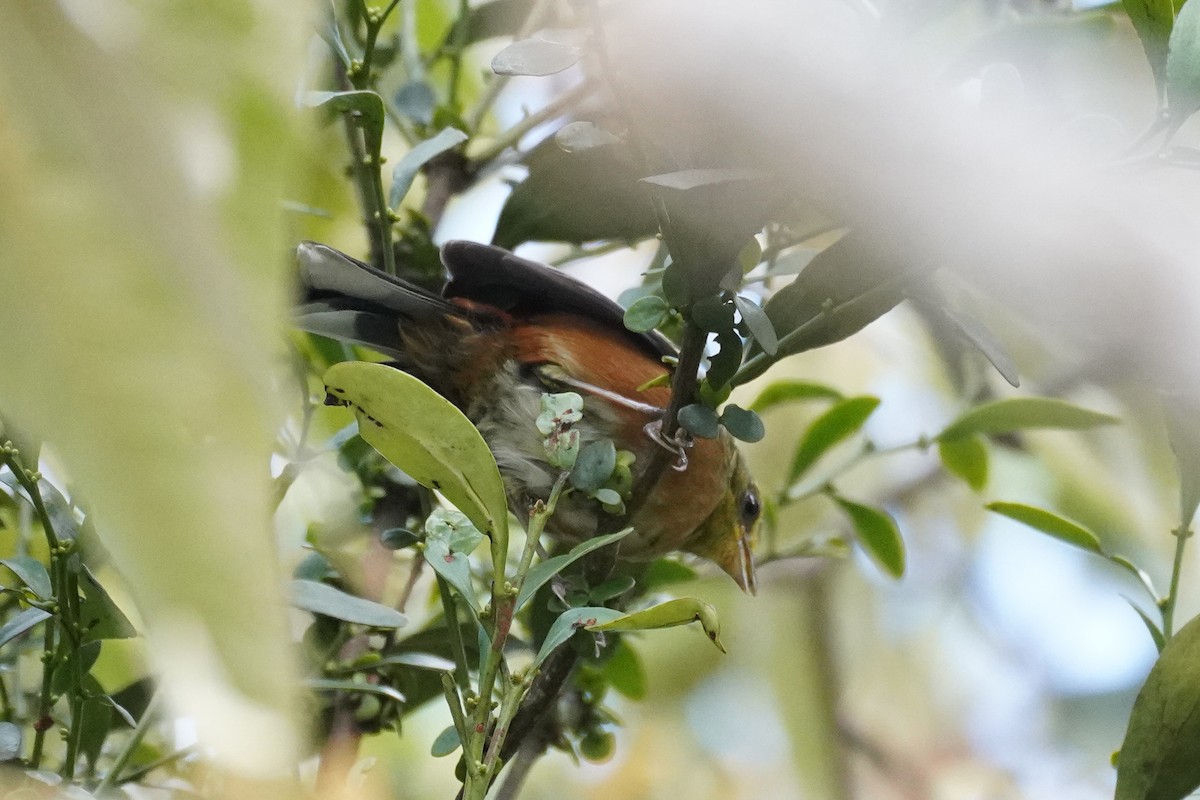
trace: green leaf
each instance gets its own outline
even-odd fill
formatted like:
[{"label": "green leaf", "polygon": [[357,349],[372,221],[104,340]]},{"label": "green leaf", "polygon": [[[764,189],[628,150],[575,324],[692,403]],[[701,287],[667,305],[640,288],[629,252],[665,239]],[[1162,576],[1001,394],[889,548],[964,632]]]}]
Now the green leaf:
[{"label": "green leaf", "polygon": [[303,683],[307,688],[324,691],[341,691],[374,695],[401,704],[405,703],[405,696],[395,688],[386,685],[348,680],[321,678],[306,678]]},{"label": "green leaf", "polygon": [[1200,427],[1197,423],[1200,418],[1200,403],[1189,397],[1173,396],[1164,398],[1163,409],[1169,442],[1176,459],[1177,471],[1180,481],[1180,520],[1184,527],[1190,526],[1200,503]]},{"label": "green leaf", "polygon": [[1167,642],[1134,702],[1118,761],[1115,800],[1180,800],[1200,786],[1200,759],[1196,759],[1196,744],[1200,739],[1200,619],[1193,619]]},{"label": "green leaf", "polygon": [[385,117],[384,101],[376,92],[364,90],[342,92],[312,91],[305,93],[304,102],[310,107],[327,107],[335,111],[354,114],[364,132],[364,138],[368,154],[377,159],[381,151]]},{"label": "green leaf", "polygon": [[[398,112],[406,118],[424,125],[428,125],[432,123],[437,100],[434,90],[428,83],[422,80],[414,80],[404,84],[396,93],[393,99],[393,104]],[[393,201],[390,205],[395,206],[397,202]]]},{"label": "green leaf", "polygon": [[597,605],[602,604],[627,592],[636,585],[636,580],[631,576],[625,574],[609,579],[590,589],[588,596],[588,602]]},{"label": "green leaf", "polygon": [[717,295],[702,298],[694,303],[690,309],[690,315],[693,322],[705,331],[714,332],[732,332],[734,327],[736,306],[722,296]]},{"label": "green leaf", "polygon": [[938,442],[938,452],[943,465],[947,472],[963,480],[975,492],[982,491],[986,485],[988,477],[988,450],[982,438],[978,436],[969,436]]},{"label": "green leaf", "polygon": [[499,216],[493,243],[511,249],[526,241],[558,241],[578,244],[600,240],[637,241],[655,235],[658,225],[653,206],[639,189],[637,182],[640,176],[637,159],[627,143],[599,146],[576,152],[563,151],[551,137],[534,148],[525,160],[528,176],[512,190]]},{"label": "green leaf", "polygon": [[734,303],[753,338],[767,355],[773,356],[777,353],[779,342],[773,326],[770,319],[759,305],[751,300],[735,294]]},{"label": "green leaf", "polygon": [[751,237],[738,255],[737,260],[742,270],[743,274],[751,272],[762,260],[763,251],[757,237]]},{"label": "green leaf", "polygon": [[1158,603],[1161,596],[1156,589],[1150,576],[1142,569],[1134,564],[1127,558],[1118,554],[1106,554],[1106,558],[1115,565],[1125,570],[1134,577],[1145,590],[1151,602]]},{"label": "green leaf", "polygon": [[844,396],[837,390],[823,384],[800,380],[781,380],[767,386],[750,405],[750,409],[756,412],[761,413],[769,408],[789,402],[818,399],[823,400],[841,400]]},{"label": "green leaf", "polygon": [[730,404],[723,409],[720,418],[721,424],[736,438],[742,441],[753,443],[762,440],[765,435],[765,428],[761,419],[754,411],[746,410],[735,404]]},{"label": "green leaf", "polygon": [[459,734],[455,726],[451,725],[445,729],[436,737],[431,746],[430,755],[436,758],[450,755],[461,747],[461,743]]},{"label": "green leaf", "polygon": [[858,535],[858,541],[869,555],[893,578],[901,578],[904,572],[906,559],[904,542],[897,525],[891,516],[882,510],[853,502],[836,495],[834,499],[850,518]]},{"label": "green leaf", "polygon": [[76,675],[86,675],[95,663],[99,656],[102,642],[98,641],[90,641],[77,648],[72,649],[67,656],[54,670],[51,682],[51,689],[54,694],[62,694],[67,692],[75,682]]},{"label": "green leaf", "polygon": [[1055,398],[1030,397],[1002,399],[983,404],[968,411],[954,421],[935,438],[939,441],[955,439],[977,434],[988,435],[1010,433],[1015,431],[1044,428],[1070,430],[1083,430],[1119,422],[1117,418],[1110,415],[1085,409]]},{"label": "green leaf", "polygon": [[617,462],[616,449],[611,440],[605,439],[592,442],[582,447],[570,474],[570,482],[573,487],[584,492],[592,492],[598,490],[611,478]]},{"label": "green leaf", "polygon": [[495,460],[482,437],[462,412],[429,387],[408,374],[381,364],[346,362],[333,365],[323,378],[331,397],[354,408],[362,437],[386,458],[422,485],[440,491],[490,539],[493,568],[496,575],[503,575],[508,546],[508,518],[506,494]]},{"label": "green leaf", "polygon": [[384,656],[378,660],[377,666],[404,666],[416,669],[440,673],[453,672],[455,668],[454,662],[446,658],[431,653],[419,652],[411,652]]},{"label": "green leaf", "polygon": [[578,48],[563,44],[534,38],[514,42],[496,54],[491,63],[492,71],[498,75],[517,76],[544,76],[554,74],[567,69],[577,63],[582,56],[582,51]]},{"label": "green leaf", "polygon": [[602,673],[612,687],[621,694],[632,700],[641,700],[646,696],[647,682],[645,670],[635,651],[623,639],[614,649],[612,654],[603,666]]},{"label": "green leaf", "polygon": [[588,630],[597,631],[626,631],[659,629],[699,622],[707,636],[722,652],[726,652],[720,640],[720,623],[714,608],[701,600],[690,597],[673,599],[646,609],[629,614],[621,615],[609,620],[601,620],[587,625]]},{"label": "green leaf", "polygon": [[131,638],[136,636],[137,632],[127,617],[87,567],[85,566],[80,574],[80,586],[85,596],[80,608],[80,622],[85,631],[84,639],[92,640]]},{"label": "green leaf", "polygon": [[568,124],[559,129],[554,135],[554,139],[559,147],[568,152],[576,152],[602,146],[621,143],[621,139],[615,135],[598,127],[593,123],[585,121],[576,121]]},{"label": "green leaf", "polygon": [[45,567],[36,559],[29,556],[21,556],[12,558],[0,559],[0,563],[11,570],[37,597],[44,600],[49,598],[53,591],[48,573]]},{"label": "green leaf", "polygon": [[478,613],[479,606],[471,576],[469,558],[466,554],[452,552],[445,541],[434,541],[428,543],[424,551],[425,560],[437,573],[456,589],[459,595]]},{"label": "green leaf", "polygon": [[683,407],[679,412],[678,417],[679,424],[688,431],[695,435],[703,438],[714,439],[719,435],[719,417],[715,411],[702,404],[694,403]]},{"label": "green leaf", "polygon": [[943,320],[954,331],[978,350],[1011,386],[1017,387],[1020,383],[1018,370],[1012,358],[995,334],[976,318],[948,305],[943,297],[939,301],[929,300],[923,305]]},{"label": "green leaf", "polygon": [[860,430],[881,401],[877,397],[859,396],[840,401],[821,415],[811,424],[797,448],[789,471],[788,482],[793,483],[823,455],[834,446]]},{"label": "green leaf", "polygon": [[326,584],[304,580],[293,580],[290,584],[290,598],[293,605],[303,610],[353,623],[380,628],[398,628],[407,624],[407,618],[393,608],[362,598],[354,596]]},{"label": "green leaf", "polygon": [[19,635],[29,630],[41,622],[49,619],[52,615],[48,612],[38,608],[31,607],[23,610],[12,617],[0,628],[0,647]]},{"label": "green leaf", "polygon": [[699,187],[752,180],[757,180],[763,177],[761,173],[742,169],[689,169],[646,177],[641,180],[644,183],[674,191],[686,192]]},{"label": "green leaf", "polygon": [[[515,36],[529,17],[534,5],[534,0],[494,0],[472,6],[467,17],[457,17],[448,30],[441,46],[444,51],[456,46],[462,36],[467,45],[493,38]],[[460,27],[465,25],[466,31],[461,31]]]},{"label": "green leaf", "polygon": [[1172,0],[1122,0],[1122,4],[1138,35],[1150,66],[1160,97],[1163,93],[1166,76],[1168,53],[1168,45],[1175,19],[1175,9]]},{"label": "green leaf", "polygon": [[814,257],[794,281],[773,295],[764,308],[780,340],[778,358],[837,342],[848,337],[884,314],[904,299],[909,283],[928,270],[880,261],[881,248],[873,247],[865,237],[852,232]]},{"label": "green leaf", "polygon": [[99,756],[112,726],[115,708],[107,702],[108,697],[86,697],[82,703],[81,712],[79,743],[79,753],[90,763],[95,763]]},{"label": "green leaf", "polygon": [[393,170],[389,201],[389,206],[394,209],[398,207],[410,188],[417,174],[424,165],[437,156],[452,149],[468,139],[467,134],[453,127],[447,127],[434,136],[417,144],[402,157]]},{"label": "green leaf", "polygon": [[669,316],[670,308],[664,299],[656,295],[648,295],[637,300],[624,312],[624,326],[632,331],[641,333],[651,331],[663,325]]},{"label": "green leaf", "polygon": [[612,507],[623,506],[623,501],[620,494],[614,490],[609,488],[602,488],[594,491],[592,496],[605,507],[614,506]]},{"label": "green leaf", "polygon": [[[1170,34],[1165,70],[1165,88],[1172,124],[1178,126],[1200,108],[1200,10],[1195,3],[1187,3],[1180,9]],[[1156,4],[1165,2],[1169,4],[1169,0],[1145,0]]]},{"label": "green leaf", "polygon": [[618,541],[631,533],[634,529],[630,527],[614,533],[589,539],[572,548],[567,554],[556,556],[538,563],[530,568],[521,587],[516,600],[515,611],[519,611],[533,596],[540,587],[571,564],[589,553],[607,545]]},{"label": "green leaf", "polygon": [[622,612],[602,607],[583,607],[569,609],[557,617],[548,630],[546,637],[530,668],[537,668],[555,649],[569,640],[579,629],[622,617]]},{"label": "green leaf", "polygon": [[484,538],[467,517],[460,512],[451,509],[435,508],[425,522],[426,542],[444,542],[450,552],[470,555]]},{"label": "green leaf", "polygon": [[1099,538],[1094,532],[1072,521],[1044,509],[1017,503],[1005,502],[993,502],[984,506],[989,510],[1015,520],[1055,538],[1079,548],[1098,555],[1104,555]]},{"label": "green leaf", "polygon": [[1132,601],[1127,598],[1124,598],[1128,604],[1137,614],[1144,624],[1154,643],[1157,650],[1161,653],[1165,645],[1166,641],[1162,631],[1156,623]]},{"label": "green leaf", "polygon": [[665,587],[692,581],[697,578],[697,572],[690,567],[676,560],[668,558],[661,558],[652,562],[647,569],[641,579],[641,584],[647,592],[656,591]]},{"label": "green leaf", "polygon": [[422,539],[417,533],[404,528],[390,528],[380,533],[380,541],[383,546],[390,550],[400,550],[414,545]]}]

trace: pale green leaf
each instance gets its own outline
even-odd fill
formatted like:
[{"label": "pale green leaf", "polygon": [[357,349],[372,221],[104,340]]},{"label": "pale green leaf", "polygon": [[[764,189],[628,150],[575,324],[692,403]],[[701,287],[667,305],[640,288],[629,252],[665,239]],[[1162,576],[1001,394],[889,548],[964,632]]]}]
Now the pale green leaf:
[{"label": "pale green leaf", "polygon": [[[1174,125],[1180,125],[1200,108],[1200,4],[1188,2],[1180,9],[1170,34],[1165,70],[1165,85],[1169,111]],[[1171,0],[1144,0],[1158,4]]]},{"label": "pale green leaf", "polygon": [[401,704],[405,702],[405,696],[396,689],[390,686],[342,679],[308,678],[303,682],[307,687],[315,690],[334,691],[341,691],[375,695]]},{"label": "pale green leaf", "polygon": [[987,509],[1029,526],[1059,540],[1098,555],[1104,555],[1099,538],[1094,532],[1072,521],[1047,510],[1023,504],[1008,502],[994,502],[986,505]]},{"label": "pale green leaf", "polygon": [[457,750],[461,747],[461,743],[459,734],[455,726],[451,725],[442,731],[435,739],[431,746],[430,755],[436,758],[449,755]]},{"label": "pale green leaf", "polygon": [[1161,96],[1164,89],[1168,60],[1168,45],[1175,19],[1175,11],[1173,0],[1122,0],[1122,5],[1139,37],[1147,59],[1151,67],[1155,83]]},{"label": "pale green leaf", "polygon": [[7,567],[40,599],[48,599],[52,593],[51,581],[45,566],[35,559],[29,556],[19,556],[19,557],[0,559],[0,563]]},{"label": "pale green leaf", "polygon": [[11,617],[0,629],[0,647],[15,637],[29,630],[41,622],[51,617],[50,613],[41,609],[32,607],[24,610]]},{"label": "pale green leaf", "polygon": [[556,144],[566,152],[577,152],[593,148],[620,143],[620,138],[590,122],[584,121],[577,121],[568,124],[559,129],[554,136]]},{"label": "pale green leaf", "polygon": [[1117,418],[1110,415],[1082,408],[1055,398],[1029,397],[996,400],[976,407],[963,414],[943,430],[936,438],[940,441],[966,437],[975,434],[988,435],[1009,433],[1022,430],[1042,429],[1083,430],[1119,422]]},{"label": "pale green leaf", "polygon": [[560,72],[574,65],[582,56],[582,52],[579,48],[546,40],[533,38],[514,42],[503,49],[492,59],[491,68],[497,75],[518,76],[545,76]]},{"label": "pale green leaf", "polygon": [[427,385],[408,374],[383,364],[345,362],[333,365],[323,377],[328,391],[336,401],[354,407],[362,438],[420,484],[440,492],[472,521],[478,530],[490,538],[494,572],[503,575],[508,543],[507,499],[496,462],[481,435],[461,411]]},{"label": "pale green leaf", "polygon": [[696,598],[686,597],[673,599],[643,610],[619,616],[610,620],[589,624],[587,629],[595,631],[627,631],[661,629],[699,622],[705,634],[722,652],[726,652],[720,640],[720,624],[715,609],[710,605]]},{"label": "pale green leaf", "polygon": [[293,580],[290,585],[291,603],[300,609],[349,622],[380,628],[398,628],[407,624],[407,618],[397,610],[369,600],[351,595],[327,584],[304,580]]}]

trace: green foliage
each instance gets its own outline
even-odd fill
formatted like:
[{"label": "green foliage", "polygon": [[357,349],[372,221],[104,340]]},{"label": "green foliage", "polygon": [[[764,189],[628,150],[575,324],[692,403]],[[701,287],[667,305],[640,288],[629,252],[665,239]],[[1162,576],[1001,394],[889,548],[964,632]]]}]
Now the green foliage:
[{"label": "green foliage", "polygon": [[1200,679],[1196,672],[1200,663],[1200,619],[1193,619],[1168,641],[1135,701],[1117,763],[1116,800],[1181,800],[1200,786],[1200,764],[1195,757],[1200,736]]},{"label": "green foliage", "polygon": [[939,456],[945,469],[950,473],[962,479],[974,492],[981,492],[986,485],[988,477],[988,452],[983,440],[980,436],[966,436],[958,438],[941,440],[937,442]]},{"label": "green foliage", "polygon": [[903,575],[905,567],[905,546],[897,525],[890,515],[882,510],[850,501],[842,497],[834,496],[835,501],[850,518],[855,528],[859,542],[865,551],[893,578],[899,578]]},{"label": "green foliage", "polygon": [[[335,364],[323,377],[328,391],[340,403],[352,406],[359,421],[361,436],[418,483],[442,493],[471,519],[475,526],[491,539],[494,568],[502,573],[507,554],[508,532],[507,500],[495,460],[479,433],[462,412],[419,380],[388,366],[358,362]],[[410,425],[414,416],[425,421],[422,426]]]},{"label": "green foliage", "polygon": [[297,608],[349,622],[376,628],[397,628],[408,624],[404,615],[386,606],[348,594],[328,585],[314,581],[294,580],[291,584],[291,601]]},{"label": "green foliage", "polygon": [[[356,217],[338,197],[357,194],[376,266],[435,287],[442,278],[434,238],[446,202],[512,162],[525,168],[496,222],[496,243],[562,242],[604,253],[658,235],[664,243],[623,319],[631,332],[664,331],[683,343],[660,385],[673,387],[680,426],[696,436],[764,440],[763,411],[814,400],[829,404],[807,428],[782,475],[758,475],[766,513],[819,496],[834,500],[870,557],[893,578],[905,573],[905,541],[881,499],[852,502],[840,490],[858,464],[935,444],[944,470],[981,492],[989,480],[988,439],[1031,429],[1088,430],[1117,420],[1052,398],[1014,398],[977,404],[991,385],[963,390],[972,406],[938,434],[881,451],[870,444],[821,475],[824,455],[860,432],[880,402],[806,379],[777,379],[744,409],[729,394],[788,356],[842,342],[907,299],[1017,383],[1016,362],[981,322],[930,286],[932,269],[891,239],[905,224],[839,209],[817,180],[806,198],[732,149],[694,158],[688,129],[657,140],[622,105],[624,75],[607,62],[603,15],[527,0],[482,3],[335,4],[320,32],[332,61],[313,71],[326,87],[295,96],[345,123],[321,134],[347,136],[348,192],[336,164],[318,165],[282,193],[283,177],[304,161],[289,152],[293,75],[255,65],[285,24],[219,3],[213,13],[236,21],[216,41],[238,41],[233,82],[207,36],[174,36],[153,10],[131,64],[54,7],[1,13],[13,75],[54,76],[46,85],[5,81],[2,104],[24,109],[0,181],[17,201],[3,206],[5,255],[38,270],[1,268],[6,304],[0,331],[8,342],[46,341],[35,357],[16,345],[0,379],[0,394],[29,434],[5,418],[2,429],[24,455],[5,450],[0,529],[21,546],[5,553],[0,663],[1,694],[0,761],[14,761],[105,793],[164,754],[138,743],[155,716],[104,691],[97,666],[136,630],[96,576],[90,497],[123,557],[133,593],[151,625],[193,614],[237,690],[257,706],[284,714],[291,708],[283,621],[273,600],[268,537],[254,535],[273,509],[265,489],[274,333],[288,292],[273,255],[301,231],[332,232],[329,221],[279,222],[279,206],[342,220]],[[604,439],[579,446],[580,395],[546,395],[537,428],[557,479],[549,496],[525,497],[507,489],[483,438],[463,413],[424,384],[389,366],[345,363],[353,348],[297,339],[304,404],[271,500],[278,504],[335,425],[309,396],[316,374],[359,423],[327,443],[354,481],[360,519],[415,581],[423,562],[437,577],[435,607],[411,615],[351,593],[353,560],[315,526],[290,588],[294,605],[315,615],[303,638],[308,687],[323,723],[350,718],[360,734],[400,727],[410,711],[440,695],[455,721],[432,742],[432,757],[459,751],[465,800],[482,800],[511,756],[505,742],[544,672],[574,676],[549,690],[555,745],[597,761],[612,757],[616,718],[602,703],[610,689],[636,701],[647,695],[647,675],[630,633],[697,622],[720,648],[717,611],[698,598],[646,599],[698,575],[673,557],[630,562],[619,544],[640,507],[633,454]],[[1182,483],[1176,565],[1166,598],[1131,560],[1106,552],[1094,531],[1046,509],[998,501],[987,508],[1110,561],[1140,582],[1163,618],[1134,607],[1163,654],[1134,710],[1119,772],[1118,799],[1180,797],[1196,785],[1192,623],[1171,637],[1186,531],[1200,501],[1193,409],[1178,403],[1167,416]],[[1200,6],[1156,0],[1124,2],[1167,104],[1168,140],[1200,105]],[[213,113],[237,170],[230,189],[197,188],[172,171],[179,143],[161,141],[179,122],[140,64],[152,63],[191,89],[179,105]],[[549,76],[571,68],[584,80],[507,130],[494,131],[489,113],[508,76]],[[544,534],[560,500],[603,508],[598,535],[569,547]],[[42,434],[49,439],[79,495],[36,476]],[[844,554],[840,538],[778,550],[772,535],[764,560]],[[498,36],[519,38],[498,51],[481,88],[468,48]],[[86,405],[41,386],[64,374],[90,389]],[[509,556],[509,512],[529,521],[519,560]],[[62,108],[104,107],[106,114],[64,127]],[[179,371],[144,369],[145,342],[155,342],[155,364],[179,364]],[[44,680],[30,690],[20,684],[40,653]],[[110,733],[137,726],[114,762]],[[54,726],[65,730],[62,754],[44,741]],[[398,606],[429,600],[410,585]],[[884,4],[887,25],[909,12]],[[474,553],[487,536],[491,565]],[[529,148],[529,132],[554,131]],[[584,25],[562,36],[536,32]],[[385,192],[384,158],[395,159]]]},{"label": "green foliage", "polygon": [[801,440],[792,459],[787,478],[788,483],[794,483],[823,455],[837,444],[859,431],[880,403],[879,398],[864,396],[850,398],[840,401],[822,414],[811,424]]},{"label": "green foliage", "polygon": [[1084,430],[1120,422],[1117,418],[1110,415],[1084,409],[1054,398],[1010,398],[995,401],[970,409],[949,425],[937,435],[937,441],[949,441],[973,435],[993,435],[1033,429]]},{"label": "green foliage", "polygon": [[698,622],[706,635],[721,652],[727,652],[720,640],[720,624],[715,609],[707,603],[691,597],[673,599],[645,609],[606,620],[586,623],[584,627],[593,631],[631,631],[652,630],[678,626]]}]

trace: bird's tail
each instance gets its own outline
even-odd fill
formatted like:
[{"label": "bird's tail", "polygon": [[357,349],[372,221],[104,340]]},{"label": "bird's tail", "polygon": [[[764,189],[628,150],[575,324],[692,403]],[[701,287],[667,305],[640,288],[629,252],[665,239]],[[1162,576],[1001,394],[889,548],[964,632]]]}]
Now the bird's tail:
[{"label": "bird's tail", "polygon": [[399,360],[405,360],[405,345],[401,335],[401,324],[405,321],[420,323],[462,313],[460,308],[421,288],[389,275],[328,246],[312,242],[302,242],[296,250],[303,296],[301,302],[294,312],[294,322],[300,329],[346,342],[364,345]]}]

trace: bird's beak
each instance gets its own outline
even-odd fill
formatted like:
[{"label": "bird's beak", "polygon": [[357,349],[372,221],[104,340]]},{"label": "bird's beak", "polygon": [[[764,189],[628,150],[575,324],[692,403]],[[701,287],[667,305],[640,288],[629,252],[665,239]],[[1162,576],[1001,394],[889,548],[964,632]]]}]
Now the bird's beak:
[{"label": "bird's beak", "polygon": [[751,547],[752,531],[738,530],[735,536],[725,535],[720,541],[707,543],[710,547],[696,547],[690,551],[715,563],[734,580],[741,589],[751,595],[755,595],[757,591],[757,582]]}]

